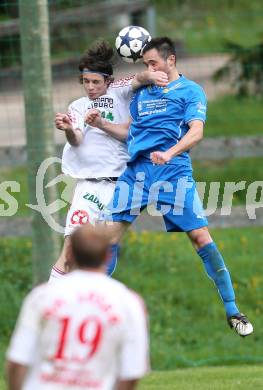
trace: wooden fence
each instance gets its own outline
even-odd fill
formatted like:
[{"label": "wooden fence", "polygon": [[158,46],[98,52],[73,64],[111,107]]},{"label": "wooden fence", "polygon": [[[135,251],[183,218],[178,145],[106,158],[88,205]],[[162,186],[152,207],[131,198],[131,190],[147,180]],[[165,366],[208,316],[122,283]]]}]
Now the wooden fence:
[{"label": "wooden fence", "polygon": [[[92,22],[103,18],[105,21],[105,17],[123,13],[131,14],[145,11],[149,6],[150,1],[146,0],[120,1],[117,0],[113,1],[108,1],[98,2],[95,4],[72,8],[57,12],[50,12],[50,29],[51,31],[57,27],[62,25],[87,23],[87,20]],[[18,35],[20,31],[19,19],[11,19],[13,20],[2,21],[0,24],[0,37],[14,35]]]}]

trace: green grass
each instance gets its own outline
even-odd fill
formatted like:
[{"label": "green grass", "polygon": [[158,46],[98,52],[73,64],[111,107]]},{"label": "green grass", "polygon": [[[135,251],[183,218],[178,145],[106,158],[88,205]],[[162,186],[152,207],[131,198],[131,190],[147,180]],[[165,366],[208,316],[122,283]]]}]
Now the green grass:
[{"label": "green grass", "polygon": [[[211,281],[206,277],[201,263],[184,234],[175,234],[142,232],[138,234],[131,232],[126,236],[122,246],[122,254],[115,277],[124,282],[144,296],[149,311],[151,338],[151,360],[153,370],[172,370],[176,368],[245,364],[253,364],[263,362],[262,343],[263,331],[261,321],[263,310],[263,294],[262,251],[263,231],[259,228],[244,228],[238,229],[212,230],[212,235],[223,254],[231,272],[239,307],[254,321],[255,333],[250,337],[243,339],[237,336],[226,324],[223,306]],[[22,298],[31,286],[31,241],[27,239],[0,239],[0,275],[1,279],[0,302],[0,331],[1,335],[0,362],[3,361],[3,356]]]},{"label": "green grass", "polygon": [[[221,390],[251,390],[260,389],[262,386],[262,366],[237,366],[233,367],[217,367],[186,369],[182,369],[167,371],[155,371],[150,374],[139,383],[138,390]],[[6,390],[4,380],[0,380],[0,390]]]},{"label": "green grass", "polygon": [[237,136],[240,137],[254,135],[263,135],[263,125],[260,119],[261,115],[263,102],[262,99],[248,98],[239,99],[239,98],[232,96],[225,96],[215,101],[209,102],[208,109],[208,117],[205,129],[205,137]]},{"label": "green grass", "polygon": [[[167,371],[154,371],[145,378],[139,383],[138,390],[221,390],[236,390],[237,388],[240,390],[249,390],[260,389],[262,385],[262,366],[236,366],[234,367],[211,367],[187,369],[182,369]],[[4,380],[0,379],[0,390],[6,390]]]},{"label": "green grass", "polygon": [[[22,167],[10,168],[2,168],[0,174],[0,182],[9,181],[14,181],[20,184],[20,192],[11,192],[11,187],[5,187],[5,191],[7,192],[17,200],[18,205],[18,209],[16,215],[22,216],[29,215],[29,209],[25,205],[29,203],[28,185],[26,168],[23,165]],[[9,208],[6,202],[3,201],[3,195],[0,198],[0,204],[4,204],[5,211]]]},{"label": "green grass", "polygon": [[192,53],[216,52],[225,51],[223,43],[225,39],[232,40],[245,45],[249,46],[254,44],[260,40],[262,36],[262,8],[259,1],[253,0],[249,3],[244,0],[232,1],[224,0],[220,1],[214,0],[208,1],[204,0],[190,1],[163,0],[159,1],[155,1],[157,13],[157,35],[169,35],[177,41],[181,41],[188,51]]},{"label": "green grass", "polygon": [[[15,181],[20,183],[20,192],[12,192],[10,188],[5,189],[10,195],[16,199],[18,206],[17,212],[15,212],[14,216],[29,216],[31,212],[30,208],[25,205],[27,204],[31,204],[29,197],[28,184],[27,173],[27,169],[24,165],[19,167],[5,168],[1,169],[0,176],[0,183],[6,181]],[[67,185],[60,183],[58,187],[59,194],[61,195]],[[9,207],[8,205],[0,195],[0,205],[3,203],[6,211]],[[65,207],[60,211],[65,214],[67,210],[67,203]],[[72,188],[74,188],[74,181],[69,179],[67,182],[72,184]],[[36,204],[37,202],[36,200],[32,203]],[[69,190],[72,191],[72,189]]]},{"label": "green grass", "polygon": [[[22,238],[0,238],[0,278],[1,282],[0,297],[1,306],[0,309],[0,332],[1,336],[0,347],[0,378],[1,378],[1,369],[3,365],[5,351],[10,334],[14,326],[15,320],[23,298],[32,286],[32,275],[31,252],[32,242],[31,244],[31,239]],[[0,381],[0,390],[2,390],[1,383],[1,379]]]},{"label": "green grass", "polygon": [[[194,170],[193,175],[197,183],[200,182],[206,182],[206,190],[204,200],[204,205],[206,208],[209,194],[210,188],[212,182],[220,182],[220,188],[217,207],[221,206],[227,182],[233,182],[237,183],[241,181],[245,181],[245,189],[235,192],[233,196],[233,206],[242,205],[246,204],[247,190],[249,185],[253,182],[263,180],[262,170],[259,168],[262,164],[262,158],[245,158],[241,159],[233,159],[221,161],[194,161],[193,166]],[[259,194],[257,194],[257,201],[259,201]]]},{"label": "green grass", "polygon": [[[0,313],[0,322],[1,336],[6,337],[10,335],[10,327],[12,327],[14,323],[14,315],[20,306],[22,297],[32,286],[32,269],[30,255],[31,257],[31,248],[32,246],[31,239],[22,238],[2,238],[0,241],[0,278],[1,282],[0,297],[1,306]],[[1,352],[1,346],[0,348],[0,354]]]},{"label": "green grass", "polygon": [[152,360],[154,369],[172,369],[176,367],[189,367],[197,365],[211,365],[234,364],[238,362],[250,362],[263,361],[263,356],[259,340],[263,331],[260,324],[262,312],[262,282],[263,282],[261,251],[263,235],[262,229],[243,229],[216,230],[211,233],[223,254],[229,267],[236,290],[237,299],[241,308],[255,323],[255,335],[249,338],[241,339],[228,329],[223,308],[211,282],[204,274],[202,265],[184,234],[150,233],[146,232],[138,234],[131,233],[123,248],[123,256],[116,275],[132,287],[141,292],[146,299],[150,315],[152,342],[151,340]]},{"label": "green grass", "polygon": [[175,371],[154,372],[142,381],[137,390],[221,390],[249,390],[260,389],[262,386],[262,366],[237,366],[235,367],[223,367],[184,369],[179,369]]}]

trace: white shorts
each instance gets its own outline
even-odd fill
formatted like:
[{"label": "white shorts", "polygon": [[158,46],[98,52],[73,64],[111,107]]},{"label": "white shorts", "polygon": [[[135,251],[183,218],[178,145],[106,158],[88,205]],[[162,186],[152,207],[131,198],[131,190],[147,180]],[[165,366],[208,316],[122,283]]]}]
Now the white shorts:
[{"label": "white shorts", "polygon": [[107,180],[102,180],[98,181],[94,180],[88,180],[82,179],[77,181],[72,203],[67,215],[65,231],[64,236],[71,235],[76,228],[83,224],[88,223],[95,224],[95,222],[101,220],[105,210],[105,208],[111,200],[114,192],[115,183]]}]

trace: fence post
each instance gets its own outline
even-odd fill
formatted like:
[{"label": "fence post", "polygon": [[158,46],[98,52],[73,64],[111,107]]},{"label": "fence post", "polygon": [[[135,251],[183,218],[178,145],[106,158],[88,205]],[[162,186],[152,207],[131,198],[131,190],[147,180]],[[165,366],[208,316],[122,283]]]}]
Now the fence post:
[{"label": "fence post", "polygon": [[146,11],[147,19],[147,28],[150,33],[150,34],[152,37],[156,37],[156,13],[154,5],[152,5],[150,4],[147,8],[147,13]]},{"label": "fence post", "polygon": [[[28,176],[30,199],[30,204],[37,204],[36,197],[36,177],[38,169],[42,161],[51,156],[55,156],[55,147],[53,127],[53,116],[51,78],[50,47],[49,40],[49,24],[47,0],[19,0],[20,26],[24,96],[26,124],[28,171]],[[59,236],[49,226],[42,217],[41,213],[32,210],[32,255],[34,283],[37,284],[47,279],[51,266],[55,261],[59,252]],[[57,198],[57,190],[55,186],[51,186],[45,193],[45,200],[48,205]],[[56,176],[56,168],[54,164],[48,168],[44,181],[48,182]]]}]

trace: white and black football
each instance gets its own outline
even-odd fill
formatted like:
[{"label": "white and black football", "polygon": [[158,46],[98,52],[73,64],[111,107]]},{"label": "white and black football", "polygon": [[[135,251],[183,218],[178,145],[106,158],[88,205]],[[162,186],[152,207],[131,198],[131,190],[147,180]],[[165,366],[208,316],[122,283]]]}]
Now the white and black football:
[{"label": "white and black football", "polygon": [[115,44],[118,53],[124,61],[131,63],[135,63],[139,61],[142,57],[142,50],[147,43],[151,41],[151,37],[148,31],[142,27],[138,26],[127,26],[120,31],[116,39]]}]

